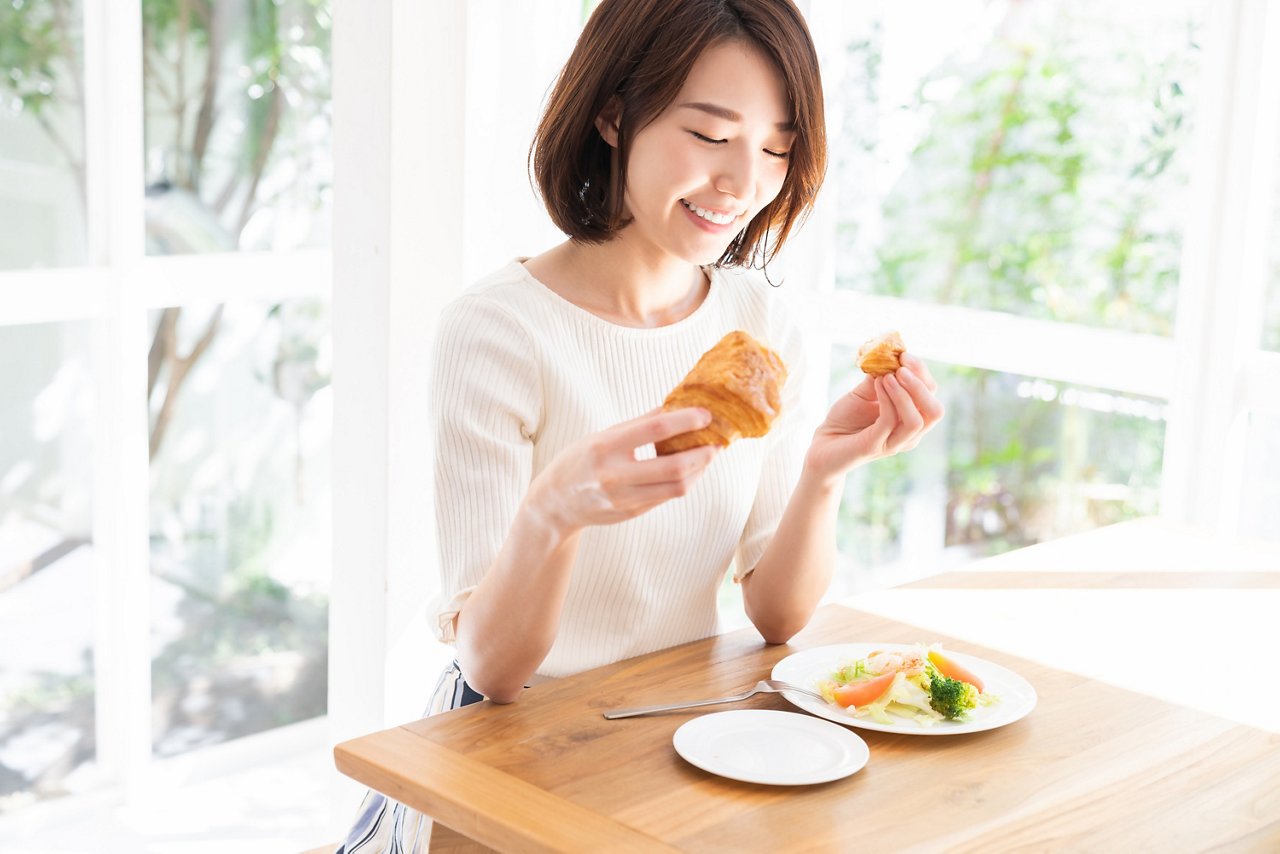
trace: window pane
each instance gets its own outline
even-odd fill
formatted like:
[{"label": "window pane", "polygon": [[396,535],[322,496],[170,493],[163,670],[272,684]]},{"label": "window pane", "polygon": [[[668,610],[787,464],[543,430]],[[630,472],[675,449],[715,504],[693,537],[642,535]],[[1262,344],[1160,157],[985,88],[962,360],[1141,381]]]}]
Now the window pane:
[{"label": "window pane", "polygon": [[87,323],[0,327],[0,363],[5,366],[5,406],[0,409],[0,812],[74,790],[95,756],[93,639],[94,609],[89,485],[92,480],[92,445],[88,426],[93,423]]},{"label": "window pane", "polygon": [[[1165,425],[1165,405],[1160,401],[985,370],[938,365],[932,366],[948,416],[914,451],[864,466],[850,475],[840,513],[839,538],[841,553],[857,567],[878,566],[890,582],[895,572],[936,571],[945,557],[964,558],[983,556],[1105,524],[1157,512]],[[845,367],[833,372],[833,390],[845,391],[860,379],[853,350],[836,349],[834,363]]]},{"label": "window pane", "polygon": [[321,715],[326,711],[327,659],[327,586],[331,561],[329,552],[331,396],[329,386],[330,331],[327,307],[311,300],[280,304],[233,302],[215,310],[168,309],[152,317],[159,368],[150,399],[152,425],[151,516],[154,750],[167,755]]},{"label": "window pane", "polygon": [[[1270,257],[1262,345],[1265,350],[1280,351],[1280,156],[1277,159],[1271,211],[1271,236],[1269,241]],[[1280,155],[1279,146],[1276,155]]]},{"label": "window pane", "polygon": [[1275,256],[1271,266],[1272,272],[1266,306],[1262,345],[1265,350],[1280,351],[1280,254],[1273,241],[1273,252]]},{"label": "window pane", "polygon": [[144,80],[148,253],[173,254],[235,250],[279,250],[328,245],[331,202],[330,21],[328,0],[288,0],[193,4],[171,0],[144,3]]},{"label": "window pane", "polygon": [[1242,509],[1241,532],[1248,537],[1257,537],[1280,541],[1280,416],[1251,413],[1245,475],[1246,479]]},{"label": "window pane", "polygon": [[843,124],[833,152],[838,231],[838,286],[864,291],[1140,332],[1172,333],[1188,166],[1187,144],[1196,118],[1200,52],[1197,40],[1204,2],[1117,4],[1097,0],[994,4],[977,0],[935,0],[909,3],[849,4],[844,76],[833,88]]},{"label": "window pane", "polygon": [[83,45],[80,1],[40,2],[6,0],[0,3],[0,236],[0,269],[67,266],[84,263],[86,256],[84,135],[83,116]]}]

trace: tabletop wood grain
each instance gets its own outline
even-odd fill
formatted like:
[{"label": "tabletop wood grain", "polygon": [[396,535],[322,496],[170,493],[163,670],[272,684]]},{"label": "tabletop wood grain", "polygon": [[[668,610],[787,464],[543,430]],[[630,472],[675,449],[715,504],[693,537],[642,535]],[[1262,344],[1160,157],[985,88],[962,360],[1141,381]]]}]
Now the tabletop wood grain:
[{"label": "tabletop wood grain", "polygon": [[[767,646],[749,629],[654,653],[528,689],[517,703],[500,707],[486,702],[344,743],[334,750],[339,770],[498,850],[874,851],[1109,850],[1280,850],[1280,729],[1252,726],[995,648],[941,634],[928,626],[841,605],[829,605],[789,645]],[[777,695],[761,695],[734,705],[607,722],[600,714],[607,709],[729,694],[767,676],[775,662],[803,648],[858,641],[934,642],[990,660],[1023,675],[1037,689],[1038,705],[1026,719],[987,733],[926,737],[856,730],[871,748],[866,768],[843,780],[807,787],[775,787],[729,781],[688,765],[672,749],[673,731],[696,715],[723,708],[795,709]],[[1044,585],[1097,585],[1101,595],[1136,586],[1238,586],[1254,595],[1277,595],[1278,573],[1146,573],[1141,581],[1121,571],[1071,573],[1051,564],[1042,575],[1013,569],[946,574],[897,591],[949,589],[1044,589]],[[1156,626],[1155,631],[1182,631],[1182,626]],[[1259,695],[1276,693],[1260,681]]]}]

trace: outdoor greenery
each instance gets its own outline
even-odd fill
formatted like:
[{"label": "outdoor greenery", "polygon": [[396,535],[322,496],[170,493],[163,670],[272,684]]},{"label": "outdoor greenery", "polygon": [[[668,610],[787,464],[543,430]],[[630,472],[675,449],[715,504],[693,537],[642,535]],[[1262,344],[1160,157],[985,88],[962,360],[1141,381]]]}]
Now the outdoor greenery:
[{"label": "outdoor greenery", "polygon": [[309,545],[328,530],[327,471],[313,471],[328,458],[306,437],[308,423],[325,419],[327,410],[312,414],[312,398],[329,384],[327,364],[328,309],[313,300],[274,305],[263,316],[255,306],[240,306],[199,370],[217,377],[216,383],[195,381],[174,424],[175,436],[153,459],[152,570],[154,577],[182,593],[170,618],[181,630],[157,626],[165,639],[152,660],[156,751],[166,755],[323,714],[326,706],[327,646],[327,602],[312,584],[285,583],[280,573],[296,573],[300,564],[315,563]]},{"label": "outdoor greenery", "polygon": [[[846,78],[841,81],[843,126],[834,154],[839,223],[838,286],[855,290],[1137,332],[1171,335],[1181,248],[1180,196],[1187,184],[1186,143],[1193,124],[1198,47],[1195,21],[1185,13],[1130,20],[1107,13],[1104,3],[1008,4],[980,51],[941,58],[919,83],[910,104],[881,103],[885,34],[881,18],[869,13],[851,34],[846,53]],[[1156,510],[1165,425],[1158,403],[1095,390],[1067,389],[1039,381],[966,368],[935,368],[949,409],[943,429],[947,447],[946,545],[985,554]],[[852,476],[841,513],[841,550],[872,566],[896,558],[900,551],[904,497],[913,489],[910,459],[879,462]],[[919,129],[906,143],[889,133],[888,113],[908,111]],[[852,352],[834,359],[833,390],[846,382]]]},{"label": "outdoor greenery", "polygon": [[85,197],[85,173],[83,157],[83,50],[80,25],[80,0],[7,0],[0,3],[0,112],[26,116],[39,125],[51,145],[65,162],[74,180],[81,202]]},{"label": "outdoor greenery", "polygon": [[234,248],[287,248],[314,241],[313,232],[325,233],[325,223],[314,221],[331,189],[328,137],[331,124],[329,63],[331,23],[328,0],[242,0],[232,3],[209,0],[143,0],[149,246],[152,253],[179,253]]},{"label": "outdoor greenery", "polygon": [[[885,33],[880,17],[868,12],[849,36],[845,78],[830,86],[843,117],[828,185],[840,212],[837,278],[842,288],[1136,332],[1170,335],[1177,295],[1186,143],[1194,126],[1199,52],[1196,21],[1175,9],[1141,18],[1108,15],[1108,3],[1007,3],[981,51],[941,57],[905,104],[882,103]],[[173,593],[181,631],[158,644],[153,664],[156,751],[167,754],[323,713],[327,645],[324,597],[283,583],[272,571],[307,494],[303,424],[328,380],[323,306],[268,304],[249,338],[270,338],[270,354],[246,358],[221,308],[197,317],[176,307],[155,313],[148,383],[154,486],[153,569],[157,585]],[[285,248],[323,243],[328,192],[330,18],[327,0],[143,0],[148,248],[154,254]],[[984,554],[1156,510],[1165,431],[1161,402],[958,366],[935,366],[949,414],[937,432],[945,474],[919,453],[880,461],[851,475],[840,517],[840,549],[864,565],[892,564],[909,536],[906,501],[927,479],[940,481],[941,547]],[[80,0],[0,0],[0,89],[6,108],[39,123],[84,192]],[[61,776],[93,753],[91,660],[76,674],[39,674],[20,695],[5,697],[0,741],[56,723],[82,732],[61,759],[33,775],[0,766],[0,798],[20,791],[56,794]],[[292,416],[273,423],[273,451],[240,468],[226,461],[219,489],[197,488],[188,476],[218,452],[216,443],[200,444],[192,407],[207,405],[189,378],[220,370],[211,385],[230,381],[232,362],[255,388],[263,424],[276,404]],[[1266,345],[1280,351],[1280,255],[1275,252]],[[844,391],[852,380],[852,352],[836,352],[831,388]],[[915,117],[913,137],[889,130],[894,111]],[[581,0],[584,19],[597,0]],[[199,447],[194,460],[177,448]]]},{"label": "outdoor greenery", "polygon": [[[860,290],[1139,332],[1171,334],[1181,247],[1180,197],[1187,183],[1186,147],[1195,103],[1190,93],[1199,55],[1192,21],[1169,18],[1127,25],[1101,12],[1101,4],[1010,4],[978,57],[945,58],[920,82],[912,104],[879,104],[882,34],[873,22],[848,46],[845,127],[850,144],[838,147],[839,210],[858,211],[841,222],[839,285]],[[883,163],[903,156],[880,137],[883,111],[888,105],[911,111],[924,125],[885,196],[876,198],[874,175]]]},{"label": "outdoor greenery", "polygon": [[[153,626],[157,644],[153,665],[153,713],[156,752],[168,754],[323,714],[326,700],[327,604],[320,591],[277,578],[279,563],[299,564],[293,542],[315,538],[316,503],[323,506],[328,476],[315,440],[303,436],[315,395],[327,386],[328,307],[301,301],[263,306],[254,325],[222,306],[206,311],[173,307],[154,313],[147,392],[151,421],[153,590],[168,607]],[[328,243],[331,19],[327,0],[142,0],[144,69],[147,247],[151,254],[294,248]],[[38,125],[74,177],[84,203],[83,116],[84,57],[80,0],[3,0],[0,4],[0,108]],[[0,741],[74,732],[58,758],[39,768],[0,766],[0,805],[60,794],[64,776],[94,756],[93,670],[87,649],[84,670],[76,673],[32,673],[25,688],[0,698]],[[231,388],[255,402],[247,413],[227,413],[219,394]],[[225,436],[245,427],[258,432],[257,443],[239,442],[233,452]],[[319,461],[325,477],[304,476]]]},{"label": "outdoor greenery", "polygon": [[155,753],[169,755],[321,715],[326,709],[327,663],[327,603],[320,595],[291,589],[271,575],[269,560],[277,533],[271,505],[241,498],[229,507],[226,529],[236,534],[222,542],[197,536],[183,542],[185,560],[175,565],[166,560],[165,543],[157,543],[155,575],[183,591],[175,613],[183,630],[157,653],[152,664]]}]

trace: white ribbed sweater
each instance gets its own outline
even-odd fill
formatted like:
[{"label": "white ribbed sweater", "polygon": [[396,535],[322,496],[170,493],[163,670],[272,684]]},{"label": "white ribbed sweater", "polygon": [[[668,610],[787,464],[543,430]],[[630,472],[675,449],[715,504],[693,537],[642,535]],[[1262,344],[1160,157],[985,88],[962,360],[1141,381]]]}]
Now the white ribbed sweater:
[{"label": "white ribbed sweater", "polygon": [[740,574],[751,570],[762,555],[792,492],[809,438],[801,402],[803,347],[799,331],[768,284],[743,272],[708,269],[712,286],[703,304],[682,321],[660,328],[634,328],[615,325],[566,301],[536,280],[517,259],[474,285],[444,310],[438,333],[432,386],[438,535],[441,550],[442,596],[437,608],[440,639],[453,642],[453,619],[498,553],[531,479],[567,446],[586,435],[654,410],[708,348],[729,332],[740,328],[779,353],[789,368],[781,415],[766,438],[739,440],[719,455],[691,492],[626,523],[588,528],[581,538],[555,643],[537,672],[554,678],[716,633],[718,587],[733,560]]}]

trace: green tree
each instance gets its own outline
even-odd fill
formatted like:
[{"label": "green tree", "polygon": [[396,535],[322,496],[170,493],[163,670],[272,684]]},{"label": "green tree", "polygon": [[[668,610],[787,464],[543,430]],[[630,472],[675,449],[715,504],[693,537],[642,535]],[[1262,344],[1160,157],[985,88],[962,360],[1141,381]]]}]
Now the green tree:
[{"label": "green tree", "polygon": [[[142,0],[146,149],[149,168],[147,235],[152,252],[222,251],[235,248],[253,213],[275,202],[264,181],[274,167],[284,168],[300,152],[281,133],[291,111],[296,124],[329,122],[329,56],[331,24],[327,0]],[[82,205],[85,198],[85,165],[83,157],[84,71],[78,0],[11,0],[0,5],[0,89],[9,93],[17,109],[39,124],[74,176]],[[165,308],[155,326],[149,360],[148,397],[153,416],[150,443],[153,458],[162,444],[184,381],[218,334],[222,311],[214,309],[193,344],[183,353],[177,334],[182,307]]]},{"label": "green tree", "polygon": [[[839,286],[866,292],[1008,312],[1025,316],[1157,334],[1171,334],[1181,246],[1178,196],[1187,180],[1186,149],[1195,102],[1192,86],[1199,59],[1195,25],[1172,14],[1160,17],[1158,34],[1133,16],[1117,15],[1103,3],[1009,3],[982,50],[945,57],[922,78],[910,104],[879,103],[884,37],[878,18],[869,15],[846,46],[840,106],[844,122],[835,147]],[[938,371],[949,400],[947,543],[993,549],[1022,545],[1086,520],[1097,523],[1155,510],[1164,422],[1144,414],[1094,413],[1085,404],[1102,394],[1105,407],[1130,402],[1134,411],[1159,412],[1150,402],[1089,390],[1057,388],[1053,400],[1018,398],[1023,378],[970,369]],[[886,554],[884,535],[901,536],[892,508],[900,503],[906,471],[879,464],[869,467],[844,511],[845,540],[875,554]],[[900,106],[923,128],[907,150],[893,150],[885,119]],[[900,162],[893,185],[880,192],[877,181],[885,162]]]}]

